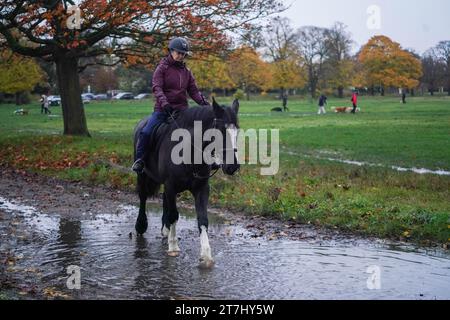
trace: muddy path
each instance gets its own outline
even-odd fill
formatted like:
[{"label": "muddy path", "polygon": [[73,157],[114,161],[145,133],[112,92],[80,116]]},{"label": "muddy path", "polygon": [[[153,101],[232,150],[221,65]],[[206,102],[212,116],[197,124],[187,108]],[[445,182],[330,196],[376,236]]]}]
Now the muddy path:
[{"label": "muddy path", "polygon": [[[80,183],[70,183],[0,167],[0,298],[39,299],[45,298],[56,299],[450,299],[450,256],[448,251],[437,249],[419,249],[406,244],[375,239],[364,239],[330,230],[323,230],[294,223],[213,210],[210,215],[210,239],[215,266],[207,271],[198,267],[200,245],[195,215],[188,203],[179,210],[182,214],[177,232],[182,253],[177,259],[167,256],[167,241],[160,236],[161,218],[160,204],[156,200],[148,207],[149,231],[142,237],[136,236],[134,229],[138,200],[136,195],[102,187],[87,186]],[[79,268],[80,289],[70,287],[68,269]]]}]

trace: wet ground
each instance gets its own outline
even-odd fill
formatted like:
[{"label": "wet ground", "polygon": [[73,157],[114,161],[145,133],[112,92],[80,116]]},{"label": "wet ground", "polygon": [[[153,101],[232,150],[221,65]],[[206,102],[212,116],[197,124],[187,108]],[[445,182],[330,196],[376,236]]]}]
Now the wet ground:
[{"label": "wet ground", "polygon": [[[161,214],[158,204],[149,207],[150,228],[143,238],[135,235],[134,226],[137,210],[135,196],[103,188],[88,187],[75,183],[70,184],[37,176],[3,170],[0,183],[0,298],[115,299],[450,299],[450,256],[448,251],[436,249],[417,249],[405,244],[371,239],[361,239],[338,233],[295,224],[220,212],[210,215],[210,241],[216,264],[211,270],[198,268],[200,245],[195,217],[189,209],[180,210],[183,214],[177,230],[182,255],[176,258],[166,256],[167,242],[160,234]],[[67,282],[70,276],[67,271],[70,266],[80,267],[80,289],[68,289]]]}]

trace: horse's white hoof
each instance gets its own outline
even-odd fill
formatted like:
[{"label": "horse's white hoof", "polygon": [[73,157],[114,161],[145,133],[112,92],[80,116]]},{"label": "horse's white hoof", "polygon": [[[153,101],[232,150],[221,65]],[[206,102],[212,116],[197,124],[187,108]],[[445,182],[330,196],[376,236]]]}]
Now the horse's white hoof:
[{"label": "horse's white hoof", "polygon": [[178,257],[180,255],[180,251],[179,250],[177,251],[169,251],[167,252],[168,256],[173,257]]},{"label": "horse's white hoof", "polygon": [[199,260],[199,267],[203,269],[211,269],[213,267],[215,262],[214,261],[212,258],[208,258],[202,257]]}]

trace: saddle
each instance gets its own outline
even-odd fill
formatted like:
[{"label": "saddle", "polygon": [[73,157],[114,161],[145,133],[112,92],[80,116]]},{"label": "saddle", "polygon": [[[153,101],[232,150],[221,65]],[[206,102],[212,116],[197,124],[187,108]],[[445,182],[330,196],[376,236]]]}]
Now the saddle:
[{"label": "saddle", "polygon": [[147,147],[147,153],[151,153],[153,151],[157,148],[157,141],[160,141],[160,139],[166,132],[167,127],[172,123],[179,117],[180,113],[180,111],[176,110],[170,112],[166,121],[162,123],[161,123],[155,127],[149,139],[149,143]]}]

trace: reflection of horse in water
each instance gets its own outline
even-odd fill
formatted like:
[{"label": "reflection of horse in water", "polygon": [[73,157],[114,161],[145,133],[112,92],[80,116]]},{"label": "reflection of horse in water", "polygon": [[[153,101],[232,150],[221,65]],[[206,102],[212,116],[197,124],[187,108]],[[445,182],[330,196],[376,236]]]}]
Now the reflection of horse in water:
[{"label": "reflection of horse in water", "polygon": [[[223,148],[222,152],[223,158],[222,171],[228,175],[234,175],[239,169],[236,152],[239,104],[236,99],[231,107],[222,107],[213,100],[213,106],[190,108],[180,112],[177,118],[155,130],[154,136],[151,140],[152,148],[147,152],[148,156],[144,159],[145,167],[144,173],[137,175],[137,188],[140,200],[140,208],[135,227],[138,234],[142,234],[146,232],[148,225],[146,213],[146,201],[148,197],[152,197],[158,194],[161,185],[164,185],[163,200],[162,232],[164,236],[168,236],[168,255],[177,257],[180,251],[176,234],[176,224],[179,218],[176,202],[177,194],[188,190],[194,195],[201,246],[201,261],[203,266],[211,266],[213,262],[211,251],[207,234],[208,226],[207,208],[209,195],[209,179],[211,175],[211,166],[203,161],[203,152],[207,144],[203,142],[202,150],[194,150],[194,121],[202,121],[201,137],[209,129],[217,129],[223,136]],[[181,142],[171,140],[172,133],[177,129],[183,129],[190,133],[191,143],[191,159],[194,159],[194,154],[198,151],[202,152],[200,164],[194,164],[194,160],[188,163],[174,164],[171,158],[172,149]],[[137,140],[148,119],[144,119],[137,126],[135,130],[134,149],[136,153]],[[227,163],[228,159],[233,159],[233,163]],[[234,147],[227,148],[230,144]]]}]

